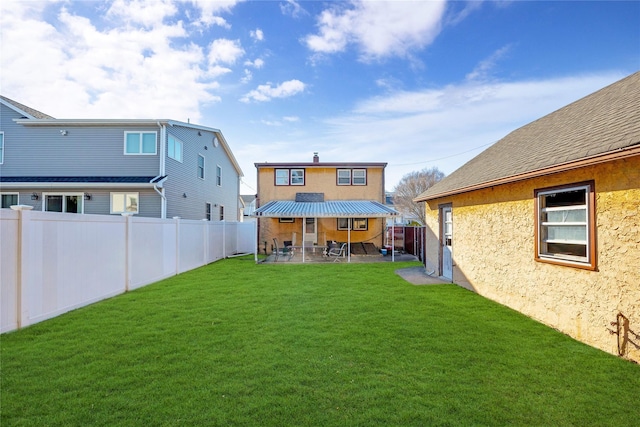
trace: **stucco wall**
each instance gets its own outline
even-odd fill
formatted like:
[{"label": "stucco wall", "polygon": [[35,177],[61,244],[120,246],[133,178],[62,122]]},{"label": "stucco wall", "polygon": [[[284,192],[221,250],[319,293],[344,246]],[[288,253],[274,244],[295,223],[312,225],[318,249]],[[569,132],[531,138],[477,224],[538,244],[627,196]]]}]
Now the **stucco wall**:
[{"label": "stucco wall", "polygon": [[[429,229],[429,261],[438,267],[438,206],[445,203],[453,203],[453,234],[454,282],[474,290],[484,296],[513,308],[579,340],[613,354],[618,354],[618,336],[608,333],[620,312],[629,320],[621,338],[623,356],[640,362],[640,157],[632,158],[483,190],[428,202],[426,218]],[[596,237],[597,271],[592,271],[534,261],[534,189],[595,179],[596,203]]]}]

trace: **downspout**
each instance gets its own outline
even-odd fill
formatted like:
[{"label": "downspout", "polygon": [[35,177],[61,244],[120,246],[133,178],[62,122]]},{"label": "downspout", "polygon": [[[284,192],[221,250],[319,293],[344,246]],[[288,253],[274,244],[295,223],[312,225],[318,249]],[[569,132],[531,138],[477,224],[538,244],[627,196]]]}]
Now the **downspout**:
[{"label": "downspout", "polygon": [[154,184],[154,190],[160,195],[161,199],[161,219],[166,219],[166,204],[167,200],[164,187],[159,187],[157,181],[163,182],[165,180],[161,177],[165,177],[166,167],[166,126],[157,121],[157,125],[159,126],[160,130],[160,154],[159,171],[159,175],[152,180]]}]

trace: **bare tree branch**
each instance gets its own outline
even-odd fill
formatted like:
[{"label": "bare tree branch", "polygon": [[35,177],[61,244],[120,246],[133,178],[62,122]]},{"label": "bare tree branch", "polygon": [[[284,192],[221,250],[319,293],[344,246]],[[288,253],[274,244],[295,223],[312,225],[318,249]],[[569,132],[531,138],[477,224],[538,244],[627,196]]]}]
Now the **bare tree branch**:
[{"label": "bare tree branch", "polygon": [[435,167],[430,168],[426,168],[420,171],[411,172],[403,176],[399,182],[394,188],[394,192],[393,201],[395,209],[411,219],[424,226],[425,218],[425,207],[424,203],[416,203],[412,200],[421,194],[443,178],[445,174]]}]

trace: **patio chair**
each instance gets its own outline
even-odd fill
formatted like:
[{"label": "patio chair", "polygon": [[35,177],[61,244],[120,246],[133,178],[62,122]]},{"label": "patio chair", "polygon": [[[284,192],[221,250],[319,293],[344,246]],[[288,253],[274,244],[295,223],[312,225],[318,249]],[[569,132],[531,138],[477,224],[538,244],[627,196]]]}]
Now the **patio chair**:
[{"label": "patio chair", "polygon": [[293,256],[293,251],[288,247],[281,247],[279,246],[277,238],[273,238],[274,248],[273,254],[275,255],[275,261],[277,262],[279,257],[281,257],[281,256],[286,258],[286,260],[290,260]]},{"label": "patio chair", "polygon": [[328,258],[334,257],[333,263],[334,262],[341,260],[339,259],[344,257],[344,256],[347,245],[347,243],[343,243],[340,247],[341,248],[335,247],[331,247],[327,253]]}]

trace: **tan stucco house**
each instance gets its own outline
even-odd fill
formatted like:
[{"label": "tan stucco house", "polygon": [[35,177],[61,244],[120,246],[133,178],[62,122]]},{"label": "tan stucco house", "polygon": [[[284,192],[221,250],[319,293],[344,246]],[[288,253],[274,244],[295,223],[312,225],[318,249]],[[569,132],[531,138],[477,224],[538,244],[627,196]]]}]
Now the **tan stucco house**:
[{"label": "tan stucco house", "polygon": [[449,280],[523,313],[590,345],[635,361],[640,361],[640,71],[514,131],[415,199],[426,204],[427,244],[427,267]]},{"label": "tan stucco house", "polygon": [[379,249],[383,244],[386,218],[398,215],[395,210],[385,205],[385,163],[337,162],[320,162],[318,154],[314,153],[312,161],[297,163],[256,163],[258,192],[254,216],[258,218],[258,244],[260,248],[266,247],[269,253],[274,238],[280,242],[310,248],[327,246],[328,242],[359,243],[370,243]]}]

